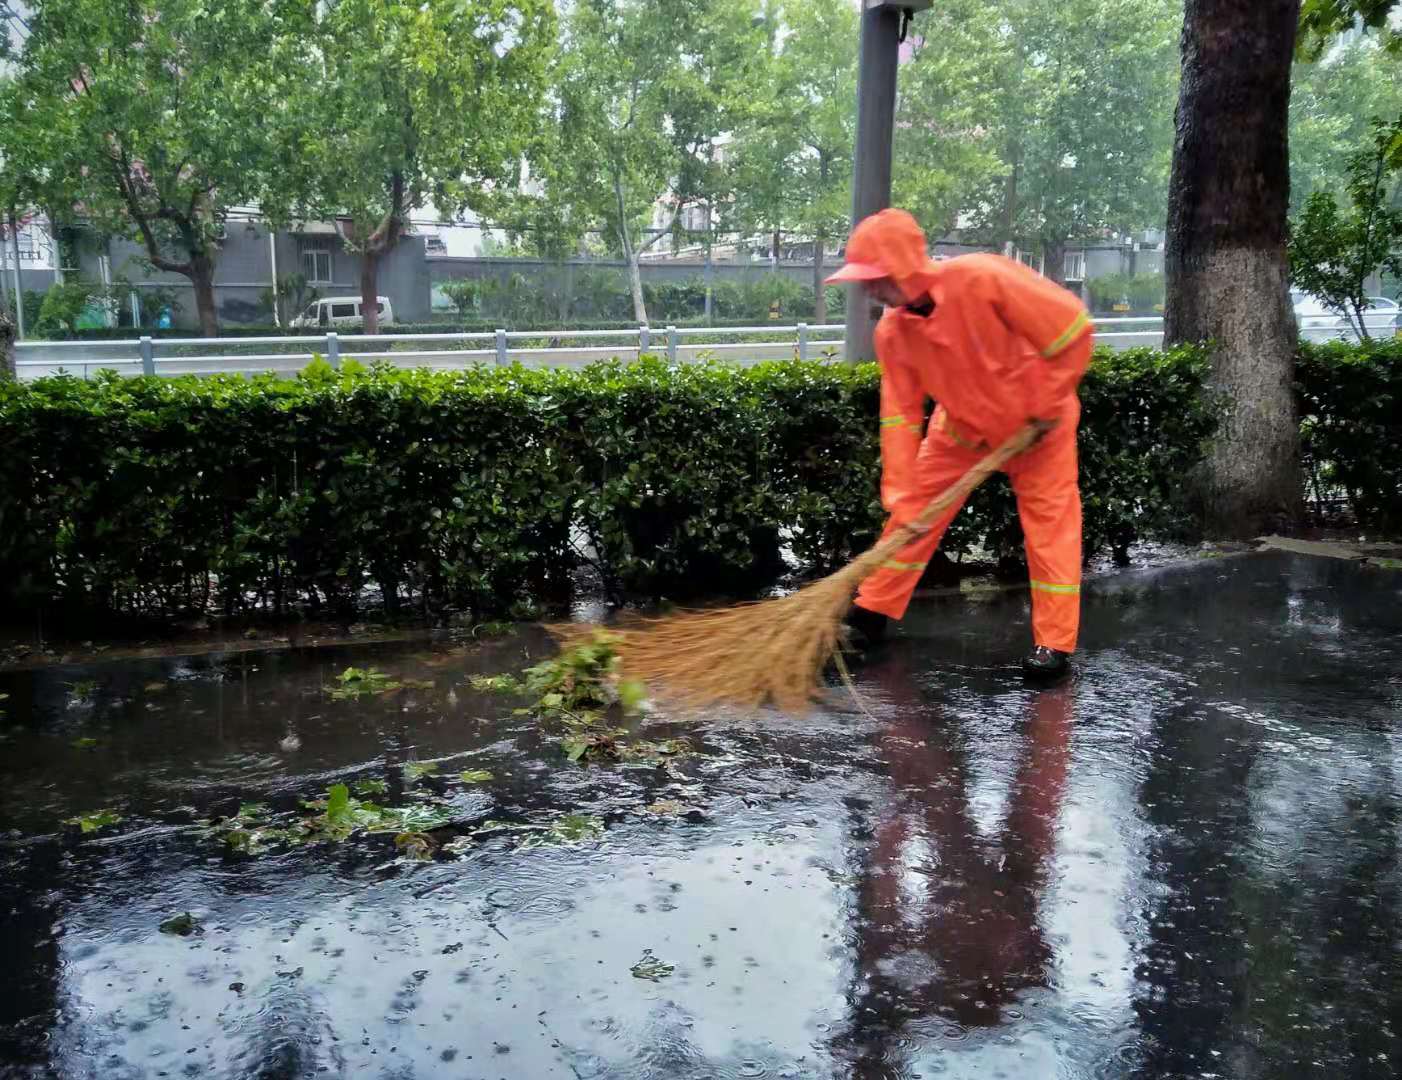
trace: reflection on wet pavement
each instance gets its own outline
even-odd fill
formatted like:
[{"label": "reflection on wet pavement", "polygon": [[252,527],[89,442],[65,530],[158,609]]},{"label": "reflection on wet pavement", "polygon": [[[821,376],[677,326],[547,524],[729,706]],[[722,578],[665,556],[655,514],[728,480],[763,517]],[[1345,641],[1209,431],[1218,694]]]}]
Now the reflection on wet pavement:
[{"label": "reflection on wet pavement", "polygon": [[[730,715],[649,727],[650,738],[686,732],[701,751],[676,763],[575,768],[512,700],[473,691],[470,675],[518,669],[549,647],[534,634],[468,650],[405,644],[118,662],[0,675],[0,971],[0,1076],[81,1078],[366,1076],[371,1078],[704,1077],[1396,1077],[1402,1000],[1397,716],[1402,690],[1402,577],[1344,563],[1274,553],[1102,579],[1087,599],[1086,638],[1076,681],[1038,692],[1017,680],[1027,598],[1011,593],[922,604],[887,649],[855,672],[871,720],[842,698],[804,718]],[[255,800],[286,812],[337,783],[379,778],[396,806],[417,794],[403,766],[432,760],[442,776],[484,769],[490,781],[431,783],[458,821],[539,822],[569,810],[602,819],[602,839],[527,849],[496,833],[428,863],[401,858],[388,836],[230,856],[193,824]],[[432,684],[354,701],[331,700],[322,690],[350,663]],[[123,815],[119,825],[82,836],[60,822],[105,807]],[[194,933],[161,933],[161,922],[188,910]]]}]

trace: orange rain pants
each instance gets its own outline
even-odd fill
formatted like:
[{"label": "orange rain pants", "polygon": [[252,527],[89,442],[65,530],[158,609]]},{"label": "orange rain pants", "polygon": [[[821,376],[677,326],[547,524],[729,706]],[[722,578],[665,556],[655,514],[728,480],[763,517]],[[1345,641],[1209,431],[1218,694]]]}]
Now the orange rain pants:
[{"label": "orange rain pants", "polygon": [[[1077,477],[1076,423],[1079,415],[1079,406],[1030,450],[1009,462],[1005,469],[1015,493],[1024,534],[1032,595],[1033,643],[1070,653],[1076,649],[1080,614],[1081,548],[1081,505]],[[855,602],[860,606],[900,620],[926,566],[955,515],[963,505],[962,499],[943,514],[930,529],[862,583]],[[988,452],[988,447],[959,445],[941,411],[937,411],[917,456],[911,484],[916,502],[925,503],[946,489]],[[1077,346],[1089,353],[1092,342],[1087,337]],[[887,527],[888,533],[897,527],[893,520]]]}]

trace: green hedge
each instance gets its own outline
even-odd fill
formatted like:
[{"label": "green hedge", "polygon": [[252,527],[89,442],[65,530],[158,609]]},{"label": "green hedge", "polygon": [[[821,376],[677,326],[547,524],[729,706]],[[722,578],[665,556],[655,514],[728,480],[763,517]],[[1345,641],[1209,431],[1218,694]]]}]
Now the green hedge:
[{"label": "green hedge", "polygon": [[[514,272],[502,277],[459,278],[436,281],[435,286],[453,299],[462,315],[496,321],[498,325],[542,325],[553,321],[579,325],[579,320],[630,321],[634,310],[628,278],[622,270],[577,268],[568,276],[547,262],[531,272]],[[720,274],[711,282],[712,312],[718,319],[751,321],[766,320],[775,308],[785,321],[812,320],[816,305],[813,284],[790,274],[756,269],[740,278]],[[680,280],[642,282],[644,300],[653,325],[680,324],[701,319],[705,309],[706,283],[701,276]],[[840,320],[847,292],[839,287],[828,287],[824,294],[830,316]]]},{"label": "green hedge", "polygon": [[1165,277],[1159,273],[1146,273],[1137,275],[1115,274],[1089,279],[1086,283],[1093,311],[1111,316],[1124,313],[1115,311],[1115,306],[1122,303],[1127,304],[1131,312],[1138,314],[1161,314],[1165,300]]},{"label": "green hedge", "polygon": [[[637,330],[629,315],[605,320],[570,320],[568,330],[561,330],[558,319],[506,320],[448,318],[426,322],[398,322],[381,330],[383,334],[491,333],[498,329],[527,332],[535,330],[567,338],[571,331],[606,329]],[[198,330],[187,328],[156,329],[127,327],[83,328],[72,332],[56,331],[51,335],[54,340],[133,341],[144,335],[154,340],[199,338]],[[654,319],[651,325],[654,341],[660,341],[668,324],[683,327],[711,327],[718,330],[764,324],[772,321],[765,315],[754,317],[716,317],[708,321],[699,316],[682,319]],[[293,328],[262,325],[258,326],[221,326],[221,338],[262,337],[290,337],[325,338],[326,330],[322,328]],[[789,326],[803,319],[786,315],[775,323]],[[342,336],[358,334],[359,330],[343,330]],[[841,321],[839,311],[833,321]]]},{"label": "green hedge", "polygon": [[[12,598],[164,613],[215,605],[229,612],[304,604],[350,611],[373,582],[391,599],[499,612],[519,601],[557,598],[581,563],[592,563],[615,592],[679,597],[753,590],[784,572],[783,547],[809,572],[826,570],[869,542],[880,526],[875,367],[778,362],[745,369],[715,365],[668,366],[651,360],[568,371],[483,368],[459,372],[315,367],[299,378],[57,379],[0,387],[0,570]],[[1172,527],[1181,519],[1176,496],[1211,424],[1200,393],[1204,365],[1197,351],[1100,353],[1083,389],[1082,463],[1088,549]],[[1000,479],[979,492],[951,531],[947,551],[985,545],[1000,555],[1015,553],[1019,541],[1012,498]]]},{"label": "green hedge", "polygon": [[1309,493],[1316,499],[1343,498],[1357,523],[1392,536],[1402,532],[1402,339],[1395,338],[1358,345],[1338,343],[1300,345],[1296,382],[1302,420],[1302,451]]}]

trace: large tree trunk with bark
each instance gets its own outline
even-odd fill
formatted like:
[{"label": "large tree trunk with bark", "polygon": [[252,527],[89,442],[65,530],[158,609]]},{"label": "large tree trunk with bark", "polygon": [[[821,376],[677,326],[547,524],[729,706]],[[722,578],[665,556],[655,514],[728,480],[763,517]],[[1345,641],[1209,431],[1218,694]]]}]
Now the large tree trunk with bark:
[{"label": "large tree trunk with bark", "polygon": [[1182,38],[1182,75],[1168,209],[1165,343],[1214,341],[1212,386],[1222,397],[1224,411],[1199,484],[1205,525],[1214,536],[1250,536],[1265,528],[1280,528],[1298,519],[1302,510],[1298,421],[1292,389],[1296,332],[1289,299],[1286,235],[1289,186],[1287,127],[1291,65],[1300,0],[1187,0]]},{"label": "large tree trunk with bark", "polygon": [[368,248],[362,253],[361,262],[360,289],[363,324],[363,332],[368,335],[377,334],[379,329],[378,316],[378,267],[381,256],[380,252],[372,248]]},{"label": "large tree trunk with bark", "polygon": [[201,332],[204,337],[217,337],[219,333],[219,323],[213,283],[214,269],[212,261],[205,255],[191,257],[187,276],[192,282]]},{"label": "large tree trunk with bark", "polygon": [[15,339],[15,328],[6,312],[0,310],[0,381],[14,381],[17,377],[16,373],[14,343]]},{"label": "large tree trunk with bark", "polygon": [[813,285],[815,292],[814,323],[819,326],[825,323],[827,315],[823,266],[825,255],[825,230],[820,226],[815,233],[813,264]]}]

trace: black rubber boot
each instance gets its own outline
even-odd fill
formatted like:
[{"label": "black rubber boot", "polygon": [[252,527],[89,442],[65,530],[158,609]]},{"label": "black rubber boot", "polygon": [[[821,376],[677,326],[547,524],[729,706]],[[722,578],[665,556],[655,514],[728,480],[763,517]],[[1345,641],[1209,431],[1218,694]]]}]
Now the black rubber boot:
[{"label": "black rubber boot", "polygon": [[844,626],[847,632],[847,644],[858,649],[868,649],[884,641],[890,619],[884,615],[853,604],[844,620]]},{"label": "black rubber boot", "polygon": [[1070,671],[1070,654],[1044,646],[1037,646],[1022,662],[1022,669],[1025,676],[1038,681],[1052,681],[1065,677]]}]

